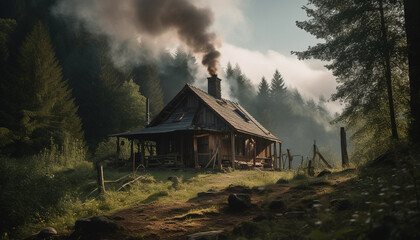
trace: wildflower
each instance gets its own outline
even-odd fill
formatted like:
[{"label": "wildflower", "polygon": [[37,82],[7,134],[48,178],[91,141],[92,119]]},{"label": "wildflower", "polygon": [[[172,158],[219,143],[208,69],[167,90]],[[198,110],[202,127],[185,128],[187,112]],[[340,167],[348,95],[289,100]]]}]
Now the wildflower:
[{"label": "wildflower", "polygon": [[397,205],[404,203],[402,201],[398,200],[393,203]]},{"label": "wildflower", "polygon": [[382,192],[383,193],[378,194],[381,196],[384,196],[386,194]]},{"label": "wildflower", "polygon": [[376,212],[383,212],[383,209],[380,209]]},{"label": "wildflower", "polygon": [[366,224],[370,223],[371,219],[370,217],[366,219],[365,222]]},{"label": "wildflower", "polygon": [[350,219],[351,224],[352,223],[356,222],[356,219]]},{"label": "wildflower", "polygon": [[353,214],[352,217],[354,218],[358,218],[360,216],[357,214]]},{"label": "wildflower", "polygon": [[323,222],[319,220],[315,222],[315,225],[321,225],[322,223]]}]

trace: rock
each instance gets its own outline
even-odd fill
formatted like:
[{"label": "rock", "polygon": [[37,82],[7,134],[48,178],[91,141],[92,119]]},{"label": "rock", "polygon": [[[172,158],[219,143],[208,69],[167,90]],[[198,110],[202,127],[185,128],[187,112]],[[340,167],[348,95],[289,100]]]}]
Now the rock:
[{"label": "rock", "polygon": [[350,200],[343,198],[338,198],[340,199],[335,199],[331,200],[330,205],[336,209],[336,210],[341,211],[346,210],[350,208],[351,208],[352,204],[351,204]]},{"label": "rock", "polygon": [[212,231],[195,233],[190,235],[187,235],[187,240],[223,240],[228,238],[228,237],[227,233],[221,230],[219,231]]},{"label": "rock", "polygon": [[280,179],[275,183],[278,184],[288,184],[289,182],[289,181],[284,179]]},{"label": "rock", "polygon": [[273,190],[262,186],[257,186],[259,187],[254,187],[252,188],[252,192],[254,192],[258,194],[263,194],[271,192],[273,192]]},{"label": "rock", "polygon": [[217,191],[216,191],[212,189],[207,190],[209,191],[204,192],[200,192],[196,195],[199,197],[212,196],[216,195]]},{"label": "rock", "polygon": [[324,170],[320,172],[317,176],[317,177],[321,177],[326,175],[330,175],[332,172],[330,170],[324,169]]},{"label": "rock", "polygon": [[79,219],[76,222],[74,227],[75,231],[71,234],[70,239],[98,239],[101,234],[107,234],[115,232],[118,228],[117,224],[107,217],[103,216],[95,216],[95,217]]},{"label": "rock", "polygon": [[242,210],[251,206],[251,199],[249,195],[247,194],[243,194],[239,193],[237,194],[230,194],[228,198],[228,202],[229,208],[236,211],[238,210]]},{"label": "rock", "polygon": [[228,192],[235,193],[252,194],[252,190],[249,187],[245,186],[236,186],[231,184],[231,185],[228,186],[225,190]]},{"label": "rock", "polygon": [[268,206],[270,210],[283,210],[285,208],[285,204],[284,201],[280,200],[274,200],[270,202]]},{"label": "rock", "polygon": [[38,239],[51,239],[55,236],[57,235],[57,231],[53,228],[51,227],[47,227],[43,229],[38,233],[37,238]]}]

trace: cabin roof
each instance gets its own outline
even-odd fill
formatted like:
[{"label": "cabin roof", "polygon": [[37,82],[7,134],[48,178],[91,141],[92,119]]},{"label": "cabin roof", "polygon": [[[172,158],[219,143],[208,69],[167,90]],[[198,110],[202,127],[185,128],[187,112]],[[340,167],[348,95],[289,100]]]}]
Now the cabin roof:
[{"label": "cabin roof", "polygon": [[[148,127],[139,130],[110,135],[113,136],[129,137],[137,135],[153,134],[166,133],[185,130],[193,130],[197,129],[193,125],[193,119],[197,109],[190,109],[186,112],[184,117],[179,121],[174,121],[174,112],[177,105],[188,92],[192,92],[203,103],[230,126],[234,130],[242,133],[252,135],[270,140],[279,142],[280,140],[272,134],[257,121],[242,107],[238,103],[225,99],[217,99],[206,92],[187,83],[184,87],[164,108],[153,120]],[[161,123],[163,119],[165,122]]]}]

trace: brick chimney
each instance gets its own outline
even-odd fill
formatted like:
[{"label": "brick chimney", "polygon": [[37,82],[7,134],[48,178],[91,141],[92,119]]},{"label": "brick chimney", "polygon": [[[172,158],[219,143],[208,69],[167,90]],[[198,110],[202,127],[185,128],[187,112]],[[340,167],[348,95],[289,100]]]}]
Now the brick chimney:
[{"label": "brick chimney", "polygon": [[217,99],[221,99],[221,79],[218,78],[217,75],[212,75],[211,77],[207,78],[208,80],[208,93]]}]

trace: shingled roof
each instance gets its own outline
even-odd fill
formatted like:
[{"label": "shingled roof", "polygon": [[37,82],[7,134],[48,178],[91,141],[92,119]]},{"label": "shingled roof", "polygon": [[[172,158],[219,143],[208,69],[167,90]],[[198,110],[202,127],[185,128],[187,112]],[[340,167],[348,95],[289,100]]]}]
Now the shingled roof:
[{"label": "shingled roof", "polygon": [[[138,135],[170,132],[184,130],[194,130],[192,119],[194,114],[190,113],[187,117],[180,122],[174,123],[170,118],[170,117],[175,109],[171,109],[181,100],[183,95],[189,91],[193,93],[203,103],[230,126],[235,131],[259,137],[273,141],[281,142],[280,140],[272,134],[259,123],[242,107],[238,103],[225,99],[217,99],[206,92],[187,83],[184,87],[174,98],[156,117],[147,128],[135,131],[122,133],[111,135],[112,136],[119,136],[126,137]],[[163,123],[159,123],[160,119],[166,119]]]},{"label": "shingled roof", "polygon": [[281,141],[277,138],[266,129],[256,120],[242,107],[238,103],[225,99],[217,99],[206,92],[191,85],[187,83],[186,87],[190,89],[211,109],[218,115],[223,119],[233,128],[237,131],[248,134],[257,136],[271,140]]}]

